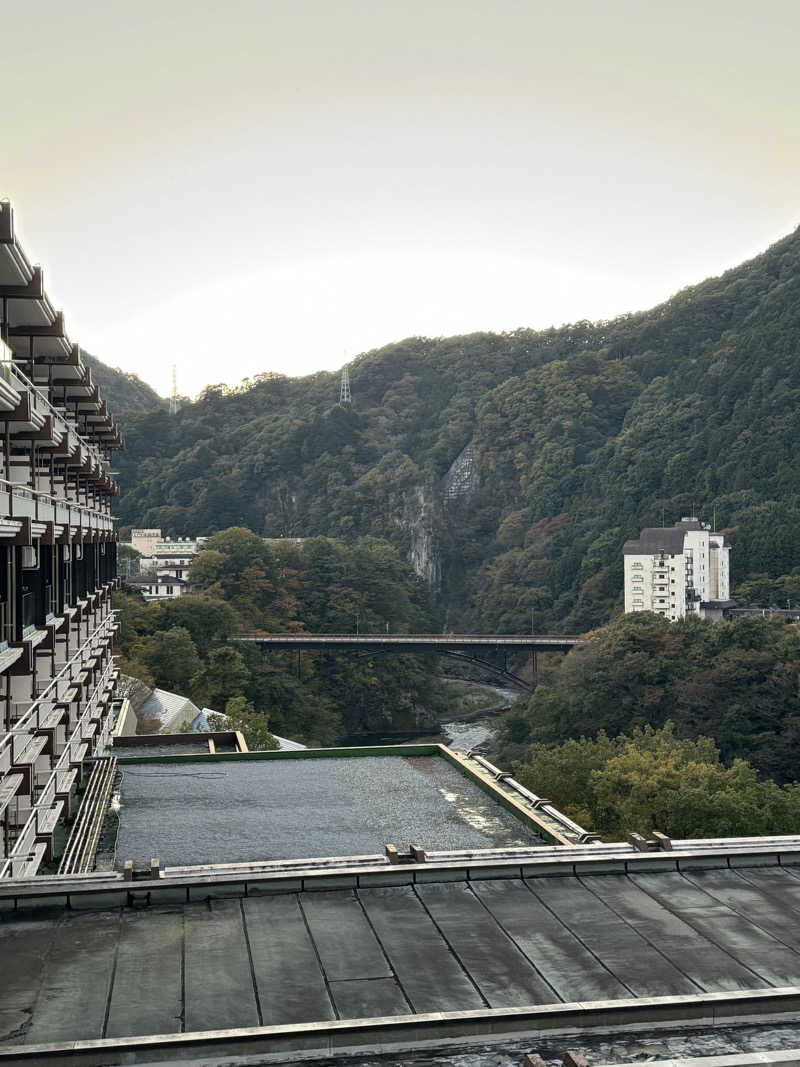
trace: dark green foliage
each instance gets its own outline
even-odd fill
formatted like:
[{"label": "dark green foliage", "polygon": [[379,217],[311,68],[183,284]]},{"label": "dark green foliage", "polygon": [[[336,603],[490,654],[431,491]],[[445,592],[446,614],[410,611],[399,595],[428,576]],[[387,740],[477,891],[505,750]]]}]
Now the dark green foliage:
[{"label": "dark green foliage", "polygon": [[90,367],[93,380],[99,387],[101,395],[106,402],[110,411],[115,415],[126,412],[146,412],[166,407],[168,402],[160,397],[153,389],[134,374],[111,367],[82,350],[81,357],[84,364]]},{"label": "dark green foliage", "polygon": [[546,795],[582,825],[604,835],[606,840],[623,840],[634,831],[648,836],[655,829],[677,838],[797,833],[800,822],[800,785],[779,787],[775,782],[761,780],[749,762],[738,758],[728,768],[721,762],[719,750],[707,736],[685,741],[676,737],[671,722],[662,729],[636,728],[611,740],[602,730],[594,739],[571,740],[555,746],[535,744],[528,749],[524,762],[515,767],[519,780],[541,795]]},{"label": "dark green foliage", "polygon": [[[800,231],[747,264],[682,292],[652,311],[597,324],[582,322],[558,329],[435,339],[413,338],[361,356],[350,366],[354,405],[338,406],[338,375],[321,373],[300,380],[265,374],[238,391],[212,387],[173,418],[163,410],[124,417],[127,449],[120,457],[123,520],[178,535],[209,533],[236,524],[267,535],[380,536],[407,554],[422,530],[430,535],[442,562],[442,594],[452,628],[582,631],[604,622],[621,607],[621,543],[640,529],[695,512],[732,536],[734,581],[785,575],[800,565],[800,472],[793,457],[800,421]],[[446,473],[470,442],[478,457],[468,494],[454,501],[446,499]]]},{"label": "dark green foliage", "polygon": [[659,729],[672,720],[677,735],[684,738],[713,737],[724,759],[746,758],[761,772],[783,783],[797,778],[796,747],[800,731],[800,631],[794,626],[756,616],[716,625],[693,618],[672,624],[654,613],[618,616],[610,625],[591,634],[586,645],[570,653],[535,691],[527,706],[515,706],[504,729],[505,757],[519,757],[531,741],[551,744],[591,736],[601,729],[612,737],[646,725]]},{"label": "dark green foliage", "polygon": [[[236,700],[237,718],[252,738],[261,737],[268,723],[278,733],[313,744],[329,744],[362,734],[403,732],[434,724],[445,703],[438,682],[438,661],[416,656],[341,657],[319,653],[263,653],[254,645],[226,643],[231,634],[244,631],[377,632],[413,632],[437,629],[424,589],[398,551],[386,542],[367,537],[350,546],[324,538],[269,546],[247,529],[235,527],[212,536],[193,562],[190,578],[199,591],[176,600],[148,604],[125,592],[116,595],[115,606],[121,614],[123,670],[156,685],[184,693],[201,705],[220,711]],[[261,731],[251,716],[261,717]]]}]

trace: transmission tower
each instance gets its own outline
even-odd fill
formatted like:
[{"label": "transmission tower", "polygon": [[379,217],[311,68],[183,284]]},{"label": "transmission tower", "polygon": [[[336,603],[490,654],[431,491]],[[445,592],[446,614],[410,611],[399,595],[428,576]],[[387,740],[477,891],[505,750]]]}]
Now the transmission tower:
[{"label": "transmission tower", "polygon": [[342,373],[340,393],[340,404],[349,404],[352,402],[348,367],[345,365]]},{"label": "transmission tower", "polygon": [[174,363],[171,368],[172,380],[172,387],[169,404],[169,412],[172,416],[177,413],[179,408],[176,371],[176,366]]}]

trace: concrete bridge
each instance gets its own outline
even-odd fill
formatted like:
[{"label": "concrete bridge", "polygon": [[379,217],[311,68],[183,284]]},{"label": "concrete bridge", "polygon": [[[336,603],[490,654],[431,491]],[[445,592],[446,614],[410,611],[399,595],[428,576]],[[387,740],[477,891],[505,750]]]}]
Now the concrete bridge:
[{"label": "concrete bridge", "polygon": [[[319,634],[295,633],[273,634],[251,632],[235,635],[229,639],[234,642],[254,644],[265,650],[281,650],[336,652],[374,655],[390,653],[433,653],[466,661],[483,668],[526,691],[532,691],[533,682],[523,678],[508,668],[508,655],[514,653],[527,653],[531,658],[533,680],[536,674],[536,655],[540,652],[554,652],[567,653],[583,643],[583,638],[571,636],[545,635],[448,634]],[[502,665],[485,657],[500,653]]]}]

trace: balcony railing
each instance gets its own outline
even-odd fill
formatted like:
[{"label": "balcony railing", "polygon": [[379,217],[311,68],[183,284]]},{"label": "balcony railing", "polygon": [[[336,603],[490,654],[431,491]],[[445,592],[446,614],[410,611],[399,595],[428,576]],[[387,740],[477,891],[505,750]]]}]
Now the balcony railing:
[{"label": "balcony railing", "polygon": [[[90,723],[104,688],[114,672],[114,662],[111,658],[98,679],[96,686],[46,783],[42,789],[30,814],[6,861],[0,864],[0,879],[22,875],[26,870],[33,856],[40,820],[54,807],[59,789],[59,776],[69,770],[71,764],[81,759],[81,746],[91,739],[91,735],[85,735],[86,728]],[[86,648],[91,642],[87,642],[82,648]]]},{"label": "balcony railing", "polygon": [[16,724],[0,740],[0,766],[3,754],[9,749],[12,763],[30,741],[41,724],[53,709],[54,704],[63,699],[67,691],[81,669],[86,656],[86,650],[104,638],[115,624],[116,612],[110,612],[75,653],[64,665]]},{"label": "balcony railing", "polygon": [[32,391],[37,403],[41,403],[52,416],[60,431],[74,437],[88,452],[103,469],[109,465],[109,460],[97,446],[89,442],[78,430],[74,421],[52,404],[40,388],[33,383],[17,366],[6,361],[0,361],[0,374],[15,389],[19,384]]},{"label": "balcony railing", "polygon": [[[83,525],[83,523],[72,522],[72,513],[76,512],[76,518],[82,515],[91,516],[101,519],[110,526],[115,517],[108,513],[59,497],[13,482],[0,478],[0,492],[7,492],[9,497],[6,515],[10,518],[28,517],[36,521],[59,521],[42,513],[48,506],[55,513],[55,508],[65,508],[68,512],[67,521],[69,525]],[[20,500],[29,499],[34,502],[34,515],[26,515],[14,514],[14,499]]]}]

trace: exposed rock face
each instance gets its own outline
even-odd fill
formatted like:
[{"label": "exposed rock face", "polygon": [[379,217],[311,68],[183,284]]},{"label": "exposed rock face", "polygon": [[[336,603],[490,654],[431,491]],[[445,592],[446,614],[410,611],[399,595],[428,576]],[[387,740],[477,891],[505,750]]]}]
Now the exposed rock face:
[{"label": "exposed rock face", "polygon": [[479,454],[473,443],[469,443],[456,458],[447,473],[437,486],[430,483],[414,487],[407,493],[402,525],[408,532],[410,540],[409,559],[416,572],[435,594],[441,591],[442,569],[440,539],[439,534],[443,525],[454,518],[446,512],[468,505],[478,486],[479,464]]},{"label": "exposed rock face", "polygon": [[434,593],[438,593],[441,586],[441,560],[437,540],[437,499],[433,488],[430,484],[416,487],[408,491],[402,524],[408,532],[410,540],[409,559],[415,571]]}]

